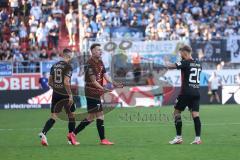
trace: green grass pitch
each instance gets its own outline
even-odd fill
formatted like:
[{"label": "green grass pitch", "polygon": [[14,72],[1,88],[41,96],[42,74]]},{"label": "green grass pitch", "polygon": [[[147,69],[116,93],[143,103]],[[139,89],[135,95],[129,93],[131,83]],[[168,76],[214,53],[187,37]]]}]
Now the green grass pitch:
[{"label": "green grass pitch", "polygon": [[175,131],[171,115],[172,111],[172,107],[152,108],[122,108],[116,109],[106,115],[105,119],[106,136],[117,144],[110,146],[103,146],[99,145],[98,137],[95,122],[78,135],[77,137],[80,142],[80,146],[71,146],[66,143],[67,123],[63,121],[57,121],[54,127],[47,135],[49,144],[49,147],[41,147],[38,134],[48,117],[50,112],[48,109],[40,110],[0,110],[0,160],[73,160],[77,159],[82,160],[156,160],[158,159],[165,160],[223,160],[240,159],[240,105],[211,105],[207,106],[201,105],[202,135],[203,145],[192,145],[188,144],[194,139],[194,131],[193,124],[189,116],[189,112],[184,111],[183,133],[184,143],[181,145],[169,145],[168,141],[172,139],[175,135]]}]

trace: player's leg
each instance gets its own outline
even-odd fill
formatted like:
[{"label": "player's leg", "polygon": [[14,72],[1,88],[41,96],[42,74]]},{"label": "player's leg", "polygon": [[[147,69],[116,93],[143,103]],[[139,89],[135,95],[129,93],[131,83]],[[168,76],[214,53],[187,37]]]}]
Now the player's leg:
[{"label": "player's leg", "polygon": [[69,132],[67,136],[68,142],[68,143],[73,145],[77,145],[81,144],[76,140],[76,137],[74,133],[75,129],[75,123],[76,125],[74,113],[73,112],[69,112],[71,113],[68,113],[68,120],[69,118],[68,126]]},{"label": "player's leg", "polygon": [[220,103],[220,98],[217,92],[217,90],[215,93],[215,97],[218,103]]},{"label": "player's leg", "polygon": [[74,113],[76,109],[75,103],[73,103],[70,107],[68,103],[69,103],[68,98],[65,105],[64,103],[66,114],[67,112],[68,118],[68,125],[69,133],[73,132],[75,129],[76,122],[75,121],[75,117]]},{"label": "player's leg", "polygon": [[186,97],[182,96],[179,96],[176,101],[176,103],[174,107],[175,108],[173,114],[175,126],[176,132],[176,136],[173,140],[168,143],[172,144],[181,144],[183,142],[182,135],[182,124],[181,113],[186,107],[186,101],[187,101]]},{"label": "player's leg", "polygon": [[77,127],[75,128],[74,133],[76,135],[84,129],[86,128],[84,127],[87,127],[92,121],[93,123],[93,121],[95,117],[95,113],[88,113],[88,114],[87,118],[83,119]]},{"label": "player's leg", "polygon": [[194,141],[190,144],[200,144],[202,143],[200,138],[201,132],[201,121],[199,116],[199,112],[193,111],[192,113],[192,117],[194,122],[195,134],[196,135]]},{"label": "player's leg", "polygon": [[85,129],[85,127],[89,125],[94,119],[95,115],[94,113],[89,113],[87,117],[88,118],[83,119],[80,123],[74,130],[73,132],[69,133],[67,137],[69,141],[70,141],[72,145],[78,145],[81,144],[77,141],[76,136],[76,135],[84,129]]},{"label": "player's leg", "polygon": [[57,113],[51,113],[51,117],[47,120],[42,131],[43,134],[46,135],[48,131],[52,128],[56,121],[57,117]]},{"label": "player's leg", "polygon": [[46,135],[48,131],[52,128],[57,118],[57,113],[52,113],[51,116],[52,117],[48,119],[45,124],[43,128],[42,132],[39,133],[39,136],[41,140],[41,144],[44,146],[48,146],[47,138]]},{"label": "player's leg", "polygon": [[181,144],[183,142],[182,135],[182,126],[181,111],[176,109],[175,109],[173,113],[174,119],[175,124],[176,134],[175,138],[171,141],[168,143],[173,144]]},{"label": "player's leg", "polygon": [[96,117],[96,124],[99,136],[101,143],[99,144],[106,145],[113,145],[114,143],[109,141],[109,140],[105,138],[105,134],[104,121],[104,115],[103,111],[99,111],[101,112],[97,112],[95,113]]},{"label": "player's leg", "polygon": [[86,97],[87,106],[88,114],[87,118],[83,119],[77,127],[75,128],[74,133],[76,135],[80,132],[94,120],[95,116],[95,112],[97,111],[98,101],[95,99],[90,97]]},{"label": "player's leg", "polygon": [[191,98],[191,104],[189,106],[194,123],[195,134],[195,138],[193,142],[190,144],[201,144],[201,138],[200,140],[201,130],[201,122],[199,114],[199,103],[200,97],[196,96],[198,97],[195,97]]},{"label": "player's leg", "polygon": [[215,96],[215,92],[216,91],[212,90],[212,93],[210,97],[210,103],[212,103]]},{"label": "player's leg", "polygon": [[62,110],[62,107],[64,106],[60,105],[62,101],[62,96],[54,92],[53,92],[52,96],[51,109],[51,116],[47,121],[44,126],[42,131],[39,135],[39,136],[41,139],[41,141],[42,145],[46,146],[48,145],[47,140],[47,139],[46,135],[48,131],[52,128],[55,123],[55,122],[58,117],[58,113]]}]

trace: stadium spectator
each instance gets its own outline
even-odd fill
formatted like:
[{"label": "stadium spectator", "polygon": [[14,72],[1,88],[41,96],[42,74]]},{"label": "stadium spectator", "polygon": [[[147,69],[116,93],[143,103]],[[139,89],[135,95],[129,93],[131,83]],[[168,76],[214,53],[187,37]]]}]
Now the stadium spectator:
[{"label": "stadium spectator", "polygon": [[37,30],[38,26],[38,24],[39,24],[37,20],[36,20],[34,16],[30,16],[29,23],[30,29],[30,33],[33,33],[34,36]]},{"label": "stadium spectator", "polygon": [[92,38],[93,34],[92,28],[91,27],[89,21],[85,21],[87,22],[85,23],[83,28],[85,33],[85,36],[83,37],[90,39],[88,38]]},{"label": "stadium spectator", "polygon": [[6,22],[8,20],[9,16],[9,15],[6,8],[2,8],[0,14],[0,23],[2,24]]},{"label": "stadium spectator", "polygon": [[13,50],[13,61],[15,62],[16,70],[17,73],[24,73],[24,65],[23,64],[24,58],[22,54],[19,49],[20,48],[16,46]]},{"label": "stadium spectator", "polygon": [[27,21],[27,19],[30,13],[31,5],[28,0],[21,0],[21,2],[19,10],[20,14],[24,20],[25,21]]},{"label": "stadium spectator", "polygon": [[17,46],[18,47],[19,46],[19,42],[20,40],[18,36],[17,37],[15,32],[13,32],[11,33],[10,42],[10,47],[13,48]]},{"label": "stadium spectator", "polygon": [[5,51],[6,55],[5,53],[5,59],[3,60],[8,61],[12,61],[13,60],[13,56],[10,50]]},{"label": "stadium spectator", "polygon": [[70,47],[71,45],[75,45],[76,44],[75,39],[75,38],[77,31],[77,17],[75,13],[74,12],[72,7],[69,8],[69,13],[66,15],[65,20],[66,25],[68,30],[69,36],[69,43]]},{"label": "stadium spectator", "polygon": [[209,82],[208,87],[209,92],[208,90],[208,92],[210,96],[210,103],[212,103],[215,97],[215,99],[216,99],[218,103],[220,103],[220,99],[218,94],[218,90],[221,85],[221,81],[220,80],[217,76],[216,72],[213,72],[208,82]]},{"label": "stadium spectator", "polygon": [[36,52],[32,50],[31,49],[28,53],[28,60],[29,60],[28,64],[29,68],[28,66],[28,72],[33,73],[35,73],[37,70],[37,62],[35,62],[39,60],[39,56],[38,52]]},{"label": "stadium spectator", "polygon": [[43,47],[43,45],[46,49],[48,45],[48,30],[45,25],[41,22],[39,25],[38,30],[37,28],[36,34],[38,45],[39,47]]},{"label": "stadium spectator", "polygon": [[35,2],[34,1],[30,11],[30,15],[35,17],[35,18],[37,21],[41,19],[39,18],[42,18],[42,11],[40,6]]},{"label": "stadium spectator", "polygon": [[53,48],[51,51],[50,55],[50,59],[53,60],[57,60],[58,54],[58,52],[56,48]]},{"label": "stadium spectator", "polygon": [[40,59],[40,51],[37,46],[33,46],[35,47],[31,47],[29,53],[29,59],[33,61],[39,61]]},{"label": "stadium spectator", "polygon": [[27,38],[28,37],[27,28],[23,20],[20,24],[19,31],[19,37],[21,42],[25,41]]},{"label": "stadium spectator", "polygon": [[108,28],[106,28],[106,22],[103,21],[101,24],[102,24],[99,31],[98,30],[97,37],[96,38],[100,41],[106,41],[110,40],[110,29]]},{"label": "stadium spectator", "polygon": [[16,16],[12,17],[10,25],[10,28],[11,32],[16,32],[17,34],[19,30],[18,25],[19,25],[18,18],[19,17]]},{"label": "stadium spectator", "polygon": [[42,49],[40,55],[39,56],[40,60],[45,61],[43,60],[48,60],[49,58],[48,54],[47,53],[46,49]]},{"label": "stadium spectator", "polygon": [[52,13],[53,18],[55,18],[58,23],[59,27],[61,25],[60,22],[61,24],[61,19],[64,14],[65,13],[61,10],[59,5],[56,6],[55,5],[51,11],[51,15]]},{"label": "stadium spectator", "polygon": [[12,10],[12,12],[15,16],[18,15],[19,9],[19,4],[18,0],[9,0],[10,6]]},{"label": "stadium spectator", "polygon": [[50,16],[52,15],[48,16],[48,19],[45,25],[48,30],[48,31],[52,29],[56,26],[58,26],[58,24],[56,20],[52,18],[54,17]]},{"label": "stadium spectator", "polygon": [[42,0],[41,8],[43,17],[43,20],[46,21],[49,17],[49,16],[51,13],[51,7],[52,1],[46,0]]},{"label": "stadium spectator", "polygon": [[43,72],[43,76],[39,79],[39,82],[41,89],[48,90],[49,88],[48,84],[48,80],[47,73],[45,72]]},{"label": "stadium spectator", "polygon": [[59,28],[57,24],[55,24],[52,29],[49,30],[49,41],[52,47],[56,47],[54,48],[58,47],[59,35]]}]

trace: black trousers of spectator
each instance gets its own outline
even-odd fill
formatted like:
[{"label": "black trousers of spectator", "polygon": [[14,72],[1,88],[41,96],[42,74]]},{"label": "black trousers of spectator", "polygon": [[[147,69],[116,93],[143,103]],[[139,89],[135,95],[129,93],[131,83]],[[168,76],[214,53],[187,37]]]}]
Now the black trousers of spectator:
[{"label": "black trousers of spectator", "polygon": [[49,36],[50,44],[51,42],[52,47],[57,48],[58,47],[59,37],[57,36]]}]

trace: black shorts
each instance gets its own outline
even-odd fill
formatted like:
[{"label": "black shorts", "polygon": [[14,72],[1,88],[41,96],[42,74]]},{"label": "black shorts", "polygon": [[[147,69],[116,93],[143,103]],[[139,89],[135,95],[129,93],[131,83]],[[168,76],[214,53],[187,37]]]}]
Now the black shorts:
[{"label": "black shorts", "polygon": [[176,100],[176,102],[174,108],[181,111],[184,111],[186,107],[188,107],[190,111],[194,111],[199,112],[199,106],[200,96],[183,95],[179,95]]},{"label": "black shorts", "polygon": [[218,90],[211,90],[212,94],[212,95],[216,95]]},{"label": "black shorts", "polygon": [[86,97],[87,107],[88,113],[94,113],[103,111],[102,102],[101,104],[101,99],[99,98],[94,98],[90,97],[92,98]]},{"label": "black shorts", "polygon": [[68,104],[69,100],[69,96],[65,95],[62,95],[55,92],[53,92],[52,99],[51,109],[51,113],[60,113],[64,107],[66,113],[70,113],[75,111],[76,109],[75,103],[73,103],[70,107]]}]

